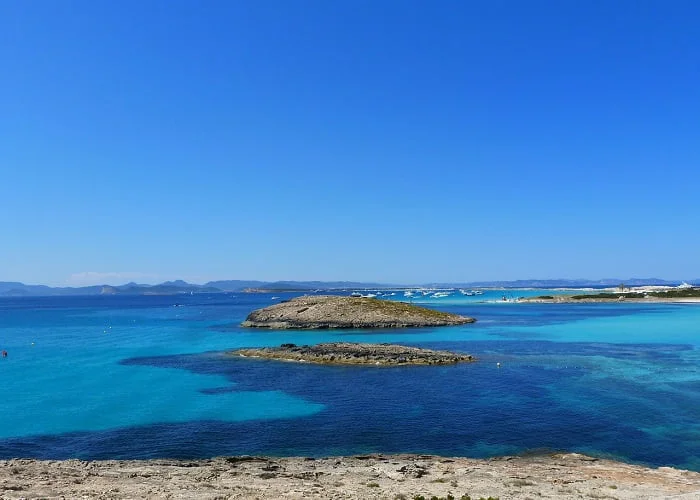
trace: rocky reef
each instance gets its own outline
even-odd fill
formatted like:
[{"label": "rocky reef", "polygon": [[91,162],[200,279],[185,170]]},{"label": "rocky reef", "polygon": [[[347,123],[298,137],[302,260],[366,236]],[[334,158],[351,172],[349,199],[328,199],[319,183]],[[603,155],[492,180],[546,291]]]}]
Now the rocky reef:
[{"label": "rocky reef", "polygon": [[376,344],[340,342],[336,343],[326,343],[310,346],[298,346],[294,344],[283,344],[279,347],[271,347],[240,349],[230,353],[239,356],[324,364],[383,365],[441,365],[475,361],[474,356],[446,351],[440,351],[389,344]]},{"label": "rocky reef", "polygon": [[341,328],[388,328],[448,326],[472,323],[476,319],[425,308],[402,302],[360,297],[332,296],[302,296],[254,311],[248,315],[242,326],[278,329],[318,329]]}]

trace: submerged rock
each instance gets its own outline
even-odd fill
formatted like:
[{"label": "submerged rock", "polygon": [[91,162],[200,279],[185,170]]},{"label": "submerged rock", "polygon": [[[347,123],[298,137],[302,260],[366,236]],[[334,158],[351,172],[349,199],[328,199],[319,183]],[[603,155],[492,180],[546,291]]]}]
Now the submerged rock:
[{"label": "submerged rock", "polygon": [[328,296],[303,296],[254,311],[248,315],[242,326],[281,329],[376,328],[381,328],[450,326],[471,323],[476,319],[438,311],[401,302],[360,297]]},{"label": "submerged rock", "polygon": [[312,346],[298,346],[294,344],[283,344],[279,347],[271,347],[240,349],[231,352],[231,354],[244,357],[251,357],[289,361],[308,362],[324,364],[355,364],[378,365],[441,365],[475,361],[474,356],[446,351],[439,351],[420,348],[388,344],[374,344],[340,342],[336,343],[325,343]]}]

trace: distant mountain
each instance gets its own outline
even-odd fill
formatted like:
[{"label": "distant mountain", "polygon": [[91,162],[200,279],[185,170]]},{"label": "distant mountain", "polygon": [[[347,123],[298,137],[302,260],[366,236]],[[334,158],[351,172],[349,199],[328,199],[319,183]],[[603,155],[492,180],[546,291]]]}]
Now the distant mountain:
[{"label": "distant mountain", "polygon": [[[167,282],[163,284],[143,287],[102,287],[101,294],[137,295],[174,295],[186,293],[220,293],[224,291],[214,287],[210,287],[182,282],[185,285],[177,285],[167,284],[172,282]],[[111,290],[106,291],[105,288],[110,288]]]},{"label": "distant mountain", "polygon": [[140,287],[148,287],[153,285],[142,284],[138,284],[134,282],[130,282],[128,283],[123,285],[119,285],[120,288]]},{"label": "distant mountain", "polygon": [[182,280],[177,280],[173,281],[167,281],[162,283],[158,285],[152,285],[155,286],[170,287],[185,288],[198,287],[202,287],[202,285],[192,284],[186,282]]},{"label": "distant mountain", "polygon": [[174,280],[155,285],[148,285],[133,283],[118,286],[106,285],[79,287],[51,287],[43,285],[28,285],[18,282],[0,282],[0,296],[65,296],[88,295],[171,295],[183,293],[213,293],[249,290],[260,290],[291,291],[343,289],[385,288],[389,285],[374,283],[368,283],[344,281],[336,282],[310,281],[282,281],[270,282],[255,280],[228,280],[212,281],[202,285],[189,283],[182,280]]},{"label": "distant mountain", "polygon": [[146,285],[133,283],[117,286],[104,285],[80,287],[50,287],[43,285],[27,285],[16,282],[0,282],[0,296],[68,296],[91,295],[172,295],[184,293],[215,293],[224,291],[215,287],[191,284],[180,280],[156,285]]},{"label": "distant mountain", "polygon": [[25,285],[19,282],[0,282],[0,295],[6,295],[10,294],[15,295],[35,295],[48,294],[52,288],[44,285]]},{"label": "distant mountain", "polygon": [[203,286],[218,288],[225,291],[238,291],[243,290],[247,288],[258,288],[263,286],[267,283],[262,281],[248,280],[222,280],[218,281],[210,281]]},{"label": "distant mountain", "polygon": [[[252,280],[231,280],[211,281],[203,285],[188,283],[182,280],[174,280],[155,285],[138,284],[133,282],[117,286],[103,285],[80,287],[51,287],[44,285],[28,285],[18,282],[0,282],[0,296],[66,296],[89,295],[166,295],[206,293],[238,292],[246,290],[301,291],[319,290],[400,288],[408,285],[402,285],[345,281],[326,282],[322,281],[279,281],[271,282]],[[616,287],[622,284],[629,286],[660,285],[669,286],[677,286],[682,282],[652,278],[634,279],[605,279],[599,280],[567,279],[497,281],[484,281],[461,283],[437,283],[412,286],[455,288],[467,287],[472,288],[596,288]],[[685,281],[700,287],[700,279]]]},{"label": "distant mountain", "polygon": [[277,281],[275,282],[265,283],[261,288],[276,290],[309,290],[320,289],[324,290],[335,289],[354,289],[377,288],[386,288],[393,285],[377,283],[369,283],[345,281],[324,282],[322,281]]},{"label": "distant mountain", "polygon": [[226,281],[210,281],[203,286],[215,287],[227,291],[239,291],[249,289],[260,289],[281,291],[286,290],[294,291],[322,289],[324,290],[335,289],[378,288],[385,288],[391,285],[376,283],[370,283],[343,281],[323,282],[325,281],[276,281],[272,282],[249,280],[228,280]]}]

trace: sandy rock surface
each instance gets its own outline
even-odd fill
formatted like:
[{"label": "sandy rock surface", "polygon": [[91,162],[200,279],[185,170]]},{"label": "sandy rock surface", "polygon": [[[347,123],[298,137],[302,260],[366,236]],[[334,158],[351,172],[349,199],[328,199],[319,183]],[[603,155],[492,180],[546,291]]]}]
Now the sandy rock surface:
[{"label": "sandy rock surface", "polygon": [[425,308],[401,302],[370,298],[339,296],[320,296],[302,296],[251,312],[241,326],[252,327],[282,329],[292,328],[309,329],[342,328],[387,328],[458,325],[474,322],[475,319]]},{"label": "sandy rock surface", "polygon": [[42,461],[19,459],[0,461],[0,499],[66,498],[71,499],[134,499],[141,498],[206,499],[414,499],[418,496],[446,498],[451,495],[458,499],[468,494],[471,499],[494,497],[501,500],[516,499],[700,499],[700,473],[664,468],[653,469],[573,454],[559,454],[533,457],[509,457],[487,460],[406,455],[376,455],[317,459],[297,458],[233,457],[191,461],[166,460],[134,461]]}]

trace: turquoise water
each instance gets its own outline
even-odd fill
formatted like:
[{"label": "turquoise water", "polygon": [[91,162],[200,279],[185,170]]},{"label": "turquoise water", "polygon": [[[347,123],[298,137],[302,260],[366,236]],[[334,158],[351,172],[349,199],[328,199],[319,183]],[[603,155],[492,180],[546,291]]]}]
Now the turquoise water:
[{"label": "turquoise water", "polygon": [[[3,390],[0,417],[0,457],[83,458],[205,457],[228,454],[323,455],[377,452],[411,452],[480,457],[543,450],[570,450],[635,462],[700,470],[700,305],[634,304],[517,304],[500,301],[504,292],[494,291],[475,297],[412,298],[416,302],[479,318],[477,324],[438,329],[277,332],[241,329],[237,326],[251,310],[288,297],[263,294],[125,297],[0,298],[0,347],[10,354],[0,361],[0,378]],[[230,358],[222,353],[230,348],[288,343],[306,344],[335,340],[402,343],[471,353],[479,357],[479,363],[444,367],[330,367]],[[515,290],[511,296],[546,293]]]}]

